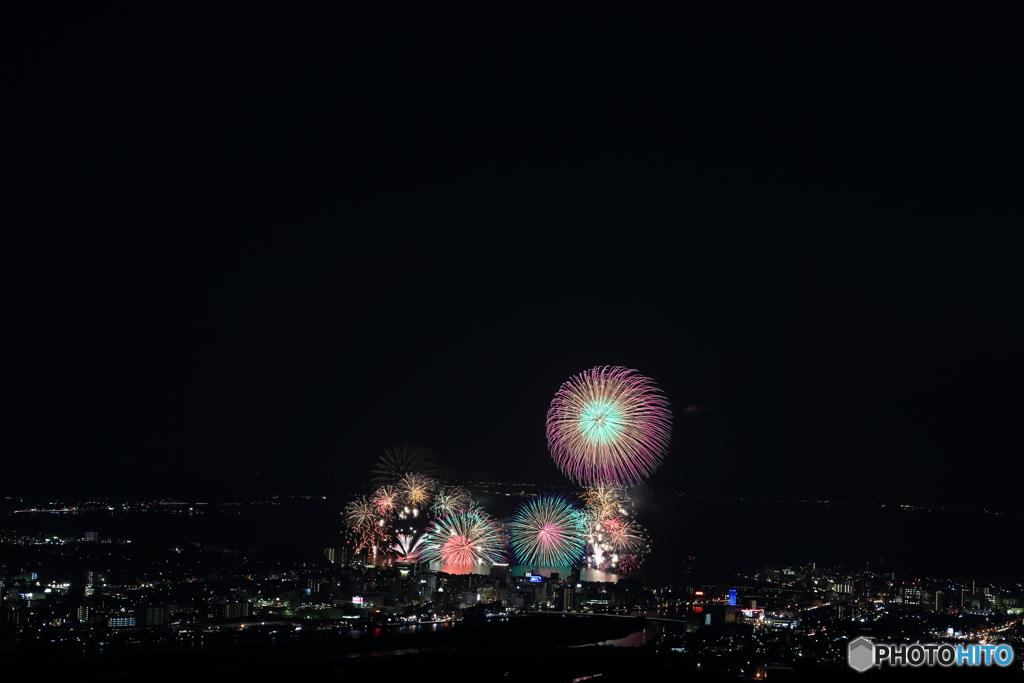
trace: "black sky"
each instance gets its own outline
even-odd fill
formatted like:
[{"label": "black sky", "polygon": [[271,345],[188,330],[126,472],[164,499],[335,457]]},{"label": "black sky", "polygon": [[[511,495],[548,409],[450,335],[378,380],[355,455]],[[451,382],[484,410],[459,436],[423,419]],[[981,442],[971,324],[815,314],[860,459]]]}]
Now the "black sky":
[{"label": "black sky", "polygon": [[1017,151],[1008,132],[1015,107],[1011,47],[976,23],[906,17],[855,25],[839,16],[607,17],[598,30],[565,19],[542,22],[474,17],[319,18],[315,17],[147,17],[82,9],[25,23],[8,64],[18,119],[14,225],[20,234],[3,253],[7,301],[7,480],[3,494],[243,496],[251,492],[332,492],[363,476],[375,454],[402,440],[431,446],[457,477],[563,483],[544,447],[544,412],[562,380],[598,364],[626,365],[657,380],[674,407],[676,432],[667,463],[651,483],[660,488],[956,504],[1015,500],[999,473],[1016,469],[1020,374]]}]

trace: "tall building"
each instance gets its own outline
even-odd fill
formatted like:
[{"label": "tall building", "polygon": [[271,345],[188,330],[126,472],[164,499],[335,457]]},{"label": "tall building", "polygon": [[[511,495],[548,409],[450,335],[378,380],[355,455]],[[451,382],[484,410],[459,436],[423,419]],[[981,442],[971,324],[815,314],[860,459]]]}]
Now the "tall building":
[{"label": "tall building", "polygon": [[576,606],[575,593],[575,588],[571,585],[566,585],[561,587],[559,596],[561,604],[560,606],[561,610],[567,612],[574,611]]},{"label": "tall building", "polygon": [[251,603],[247,601],[231,602],[218,605],[218,615],[222,618],[237,618],[246,617],[251,615]]},{"label": "tall building", "polygon": [[162,626],[168,624],[168,617],[167,608],[160,606],[153,606],[145,608],[144,623],[147,626]]}]

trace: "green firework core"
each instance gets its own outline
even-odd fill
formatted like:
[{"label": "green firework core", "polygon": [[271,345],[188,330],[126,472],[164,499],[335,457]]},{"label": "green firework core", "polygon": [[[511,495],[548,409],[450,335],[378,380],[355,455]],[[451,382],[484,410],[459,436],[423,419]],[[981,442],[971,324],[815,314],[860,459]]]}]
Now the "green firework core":
[{"label": "green firework core", "polygon": [[595,398],[586,403],[580,413],[579,428],[582,436],[590,443],[596,445],[608,445],[616,441],[622,436],[626,423],[621,407],[616,402],[603,398]]}]

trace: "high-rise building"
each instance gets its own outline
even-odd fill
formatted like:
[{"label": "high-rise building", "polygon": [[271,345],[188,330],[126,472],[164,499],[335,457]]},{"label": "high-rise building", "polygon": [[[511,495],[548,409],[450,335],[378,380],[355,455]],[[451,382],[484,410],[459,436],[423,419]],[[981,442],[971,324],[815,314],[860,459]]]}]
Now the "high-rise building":
[{"label": "high-rise building", "polygon": [[575,610],[575,588],[571,585],[566,585],[561,587],[559,596],[561,604],[560,607],[562,611],[570,612]]},{"label": "high-rise building", "polygon": [[147,626],[160,626],[167,625],[168,619],[167,608],[160,606],[153,606],[145,608],[144,624]]},{"label": "high-rise building", "polygon": [[246,617],[251,615],[251,603],[247,601],[230,602],[218,605],[218,615],[222,618],[237,618]]}]

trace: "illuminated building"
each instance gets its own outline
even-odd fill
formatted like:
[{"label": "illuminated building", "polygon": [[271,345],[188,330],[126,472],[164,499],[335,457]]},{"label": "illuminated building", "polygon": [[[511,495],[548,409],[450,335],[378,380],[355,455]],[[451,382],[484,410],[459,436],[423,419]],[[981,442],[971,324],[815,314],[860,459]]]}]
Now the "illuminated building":
[{"label": "illuminated building", "polygon": [[152,606],[145,609],[144,624],[147,626],[160,626],[167,625],[168,621],[168,617],[166,608],[159,606]]},{"label": "illuminated building", "polygon": [[218,612],[218,617],[232,619],[237,618],[246,617],[251,615],[251,603],[247,601],[229,602],[217,606]]},{"label": "illuminated building", "polygon": [[560,603],[559,608],[560,606],[561,611],[574,611],[575,607],[575,588],[571,585],[565,585],[559,589],[558,596]]}]

